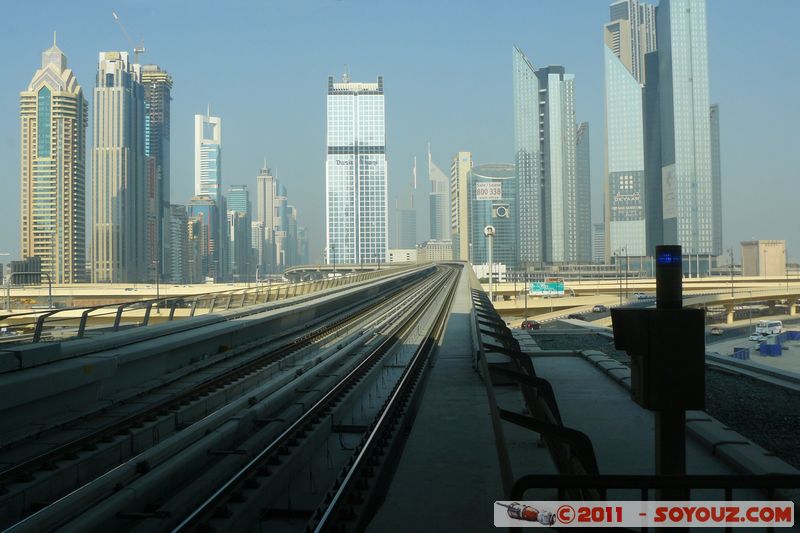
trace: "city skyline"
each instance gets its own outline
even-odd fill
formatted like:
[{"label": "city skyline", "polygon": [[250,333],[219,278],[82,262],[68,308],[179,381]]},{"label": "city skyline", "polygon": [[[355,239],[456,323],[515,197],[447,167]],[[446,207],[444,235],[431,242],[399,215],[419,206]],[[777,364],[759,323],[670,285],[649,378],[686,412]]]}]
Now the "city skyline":
[{"label": "city skyline", "polygon": [[[720,127],[725,231],[723,247],[737,247],[738,242],[751,237],[764,238],[789,238],[789,257],[800,255],[791,251],[798,243],[786,228],[788,205],[780,207],[784,194],[774,200],[766,193],[778,186],[798,186],[789,181],[796,157],[791,150],[782,150],[788,140],[777,128],[773,135],[767,130],[767,141],[757,137],[747,128],[736,128],[737,124],[764,124],[766,118],[788,124],[797,110],[791,106],[781,108],[782,117],[775,114],[787,88],[776,87],[777,94],[770,94],[771,100],[763,104],[773,112],[764,116],[756,116],[742,104],[745,99],[731,97],[730,90],[753,90],[754,86],[745,82],[737,89],[730,84],[723,91],[724,81],[733,77],[732,65],[740,62],[731,51],[720,52],[726,45],[714,35],[743,27],[742,13],[730,18],[731,11],[741,10],[743,4],[725,4],[711,0],[708,9],[711,92],[711,101],[720,103],[721,112]],[[546,56],[547,60],[567,65],[580,81],[576,90],[577,120],[602,125],[602,84],[598,84],[598,72],[602,73],[602,58],[596,54],[603,40],[597,29],[608,20],[608,2],[588,3],[576,18],[576,29],[594,27],[587,38],[582,37],[556,53],[552,53],[553,45],[540,46],[529,37],[515,32],[487,47],[467,47],[464,52],[477,55],[481,65],[489,65],[489,78],[494,78],[494,72],[500,73],[490,85],[487,95],[490,106],[479,105],[472,109],[470,124],[482,122],[488,111],[493,117],[485,131],[463,127],[465,121],[456,119],[457,129],[463,130],[455,141],[453,132],[440,130],[432,134],[409,135],[409,120],[399,119],[399,114],[410,104],[403,90],[414,79],[395,62],[395,69],[388,70],[370,59],[377,54],[371,53],[357,65],[351,65],[352,71],[367,75],[376,70],[393,79],[393,97],[398,103],[400,111],[387,110],[391,140],[388,158],[401,169],[407,165],[406,154],[423,155],[428,137],[436,148],[435,162],[440,166],[459,150],[471,151],[476,164],[491,162],[514,162],[509,141],[513,128],[502,126],[510,124],[512,113],[508,87],[507,52],[494,54],[494,49],[506,48],[515,41],[535,57]],[[231,104],[223,99],[218,105],[217,97],[205,90],[192,94],[188,85],[192,78],[178,60],[180,52],[158,51],[157,42],[148,46],[148,54],[141,59],[141,63],[157,63],[172,75],[180,92],[173,95],[172,176],[172,202],[185,203],[191,195],[191,184],[187,187],[186,159],[191,160],[191,153],[186,153],[187,107],[192,107],[192,115],[206,108],[202,102],[210,100],[226,120],[226,139],[232,131],[246,127],[247,117],[227,110]],[[302,162],[291,156],[299,149],[293,148],[283,153],[286,144],[272,141],[265,135],[255,150],[236,142],[237,155],[226,153],[226,175],[234,167],[228,183],[243,182],[241,168],[255,169],[265,153],[275,167],[284,175],[291,190],[317,190],[322,179],[318,164]],[[591,130],[593,222],[597,222],[600,214],[599,203],[602,197],[598,183],[602,178],[602,128],[596,127]],[[296,200],[299,212],[307,217],[304,221],[309,227],[312,259],[319,256],[321,222],[312,218],[310,213],[319,213],[323,195],[314,196],[310,194]],[[93,75],[85,73],[85,44],[73,49],[69,29],[54,23],[59,32],[59,40],[68,43],[61,46],[75,67],[78,78],[86,88]],[[323,110],[313,98],[307,99],[308,91],[301,91],[295,99],[300,105],[316,108],[310,121],[307,113],[300,124],[316,132],[311,137],[320,137]],[[779,206],[757,219],[736,221],[736,214],[759,198],[768,198]],[[98,30],[104,41],[93,44],[95,58],[98,50],[122,48],[124,44],[109,15],[107,26]],[[16,127],[5,135],[7,146],[0,160],[6,169],[10,168],[13,177],[19,173],[18,156],[7,160],[9,154],[19,154]],[[2,86],[14,85],[13,99],[24,86],[25,78],[29,78],[35,57],[44,47],[42,41],[34,50],[19,55],[27,58],[27,75],[21,78],[5,77]],[[564,26],[568,9],[556,9],[552,4],[542,3],[539,7],[552,18],[542,29],[551,33]],[[319,81],[319,71],[329,74],[339,72],[350,54],[338,52],[326,54],[326,65],[312,69]],[[159,38],[146,34],[150,29],[137,22],[143,15],[134,8],[128,13],[122,13],[135,36],[143,35],[149,43]],[[286,8],[279,14],[292,18],[299,14],[310,15],[313,23],[319,17],[313,4],[304,4],[296,9]],[[427,234],[426,224],[428,219],[423,195],[427,196],[428,191],[423,187],[418,193],[417,203],[420,207],[421,237]],[[12,230],[0,236],[0,249],[17,253],[19,244]],[[768,46],[772,42],[766,34],[762,40],[755,39],[744,60]],[[296,141],[296,126],[285,128],[287,122],[273,119],[270,123]],[[264,112],[273,113],[286,100],[263,99]],[[403,179],[395,174],[390,174],[390,198]],[[411,118],[418,120],[432,104],[426,101]],[[760,187],[752,188],[746,178],[757,174]],[[17,122],[18,116],[3,116],[0,125]],[[454,103],[463,103],[464,95],[452,90]],[[789,13],[797,9],[788,3],[775,3]],[[6,225],[18,224],[18,215],[11,213]],[[300,146],[318,151],[319,142],[306,143]],[[420,127],[424,130],[432,129],[433,120],[426,120]],[[781,70],[789,77],[795,75],[793,69],[785,67]],[[743,150],[743,141],[755,144],[750,151]],[[51,31],[41,28],[40,42]],[[104,20],[100,13],[89,13],[100,22]],[[729,28],[722,28],[721,18],[729,20]],[[589,58],[575,61],[574,56],[582,53]],[[331,6],[325,5],[318,9],[330,14]],[[435,16],[441,16],[441,6],[434,6]],[[431,100],[437,102],[438,91],[434,89]],[[11,185],[18,189],[18,180],[9,180]],[[422,64],[430,72],[430,60]],[[243,177],[250,178],[255,173],[251,170]],[[774,60],[765,53],[764,60],[768,62]],[[340,60],[330,59],[331,55],[341,56]],[[353,6],[344,5],[340,8],[345,11]],[[271,157],[270,150],[282,157]],[[1,94],[0,98],[8,100],[8,94]],[[270,56],[280,64],[280,57]],[[96,11],[105,11],[98,5]],[[202,15],[193,13],[190,18]],[[241,156],[246,149],[249,155]]]}]

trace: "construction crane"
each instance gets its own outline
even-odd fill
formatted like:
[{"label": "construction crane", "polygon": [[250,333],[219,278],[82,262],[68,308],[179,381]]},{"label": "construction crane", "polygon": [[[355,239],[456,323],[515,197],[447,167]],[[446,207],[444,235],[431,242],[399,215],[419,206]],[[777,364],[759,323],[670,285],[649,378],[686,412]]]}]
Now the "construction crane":
[{"label": "construction crane", "polygon": [[138,58],[140,53],[144,53],[147,51],[144,47],[142,42],[139,47],[136,46],[123,25],[120,18],[116,12],[112,11],[112,15],[119,27],[124,36],[133,50],[134,54],[134,64],[139,64]]}]

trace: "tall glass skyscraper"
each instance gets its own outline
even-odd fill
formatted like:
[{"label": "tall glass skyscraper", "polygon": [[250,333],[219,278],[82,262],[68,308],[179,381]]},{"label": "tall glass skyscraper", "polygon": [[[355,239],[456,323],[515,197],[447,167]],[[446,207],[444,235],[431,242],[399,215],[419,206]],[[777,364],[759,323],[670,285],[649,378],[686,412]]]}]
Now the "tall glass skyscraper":
[{"label": "tall glass skyscraper", "polygon": [[221,134],[221,117],[210,116],[210,108],[206,115],[195,114],[195,195],[208,197],[216,203],[216,212],[221,219],[215,224],[208,227],[213,232],[210,238],[215,242],[214,255],[215,267],[214,280],[226,280],[229,266],[228,239],[227,209],[222,191],[222,157]]},{"label": "tall glass skyscraper", "polygon": [[221,127],[221,117],[210,116],[210,112],[205,115],[195,114],[195,195],[202,195],[209,196],[220,205],[222,193]]},{"label": "tall glass skyscraper", "polygon": [[517,168],[519,212],[519,260],[521,264],[548,262],[569,262],[589,260],[585,245],[579,253],[579,242],[589,242],[591,238],[591,226],[584,227],[578,222],[590,209],[583,185],[579,184],[577,168],[577,140],[578,128],[575,121],[575,102],[574,75],[566,73],[563,66],[552,66],[536,69],[520,49],[513,47],[513,64],[515,143],[515,163]]},{"label": "tall glass skyscraper", "polygon": [[460,151],[452,158],[450,168],[450,213],[451,235],[453,243],[453,258],[459,260],[470,261],[469,204],[469,172],[473,166],[472,153],[465,151]]},{"label": "tall glass skyscraper", "polygon": [[712,151],[709,97],[706,10],[705,0],[664,0],[658,6],[656,15],[658,47],[663,215],[665,244],[680,244],[687,260],[686,271],[704,273],[710,270],[711,257],[722,253],[715,245],[721,242],[721,228],[715,224],[715,189],[712,177]]},{"label": "tall glass skyscraper", "polygon": [[451,236],[450,229],[450,213],[449,190],[450,188],[449,179],[440,168],[433,163],[429,144],[428,149],[428,173],[431,184],[431,192],[429,196],[430,238],[434,240],[450,240]]},{"label": "tall glass skyscraper", "polygon": [[230,270],[234,281],[249,279],[255,268],[255,261],[250,259],[252,255],[251,218],[251,208],[248,189],[246,185],[230,185],[227,192],[226,196]]},{"label": "tall glass skyscraper", "polygon": [[140,65],[129,63],[128,52],[100,52],[93,106],[92,196],[92,282],[99,283],[139,282],[147,278],[147,259],[145,221],[145,195],[146,183],[144,135],[145,117],[144,91],[140,81]]},{"label": "tall glass skyscraper", "polygon": [[540,134],[540,118],[539,81],[534,67],[522,51],[515,46],[512,53],[513,67],[514,115],[515,139],[515,159],[519,202],[518,207],[519,261],[523,264],[542,262],[545,260],[544,247],[544,210],[542,186],[543,158]]},{"label": "tall glass skyscraper", "polygon": [[37,70],[26,90],[20,93],[21,149],[21,253],[24,258],[39,256],[42,270],[50,275],[54,283],[77,283],[85,280],[85,164],[87,119],[88,107],[81,88],[62,51],[57,47],[54,39],[53,46],[42,53],[41,68]]},{"label": "tall glass skyscraper", "polygon": [[376,83],[351,82],[346,74],[340,82],[334,82],[333,76],[328,78],[327,112],[326,209],[326,260],[330,263],[377,263],[387,261],[388,238],[387,225],[387,165],[385,145],[384,79],[379,75]]},{"label": "tall glass skyscraper", "polygon": [[576,206],[575,229],[576,239],[576,253],[577,261],[584,263],[592,262],[592,231],[591,202],[590,139],[588,122],[582,122],[577,126],[576,135],[576,189],[575,198]]},{"label": "tall glass skyscraper", "polygon": [[165,259],[170,253],[169,247],[170,239],[170,217],[172,212],[170,202],[170,114],[172,79],[167,72],[156,65],[144,65],[141,69],[141,81],[144,88],[145,106],[145,153],[147,168],[146,212],[145,216],[147,226],[148,278],[153,279],[154,269],[159,265],[162,277],[167,274]]},{"label": "tall glass skyscraper", "polygon": [[509,267],[516,264],[518,243],[517,236],[517,222],[516,217],[517,201],[516,166],[509,164],[485,164],[473,166],[469,173],[469,207],[471,262],[475,264],[484,264],[488,262],[488,247],[484,229],[488,225],[494,226],[496,230],[493,245],[493,262],[503,264]]},{"label": "tall glass skyscraper", "polygon": [[620,254],[640,258],[651,255],[652,251],[648,249],[646,211],[645,159],[642,87],[645,81],[645,54],[655,50],[656,37],[653,5],[640,4],[638,0],[620,0],[610,5],[610,21],[604,28],[605,85],[606,105],[606,174],[604,186],[607,246],[606,251],[608,255]]}]

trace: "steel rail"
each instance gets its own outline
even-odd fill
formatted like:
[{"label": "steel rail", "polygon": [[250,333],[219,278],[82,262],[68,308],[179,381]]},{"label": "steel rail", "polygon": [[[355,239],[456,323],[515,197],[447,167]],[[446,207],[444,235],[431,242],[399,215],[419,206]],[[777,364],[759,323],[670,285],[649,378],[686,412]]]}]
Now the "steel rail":
[{"label": "steel rail", "polygon": [[[101,441],[109,435],[114,435],[133,427],[148,419],[156,417],[188,400],[195,398],[229,381],[238,379],[267,365],[271,364],[332,334],[332,332],[371,315],[378,308],[397,298],[401,298],[404,293],[413,291],[417,285],[389,292],[386,299],[378,299],[352,314],[342,316],[310,333],[300,336],[292,333],[273,339],[258,346],[245,346],[243,352],[260,350],[266,344],[271,344],[288,338],[292,340],[286,344],[229,369],[169,398],[153,406],[149,406],[130,415],[107,424],[75,439],[0,471],[0,487],[28,477],[31,473]],[[176,380],[160,384],[156,387],[112,406],[115,407],[154,393],[172,385],[180,379],[185,379],[188,375],[180,375]],[[108,412],[108,407],[94,414],[98,415]],[[211,367],[203,367],[197,371],[204,371]]]},{"label": "steel rail", "polygon": [[457,284],[453,282],[434,323],[418,347],[400,379],[382,408],[379,416],[364,439],[356,456],[349,465],[347,473],[338,485],[334,493],[327,498],[328,503],[322,515],[316,522],[314,532],[319,533],[330,527],[331,521],[335,519],[339,507],[351,491],[365,461],[374,453],[376,442],[385,434],[392,431],[392,423],[396,420],[400,410],[414,392],[419,381],[425,364],[443,330]]},{"label": "steel rail", "polygon": [[[255,475],[262,465],[279,452],[295,435],[303,432],[303,428],[314,423],[320,419],[320,414],[333,405],[348,391],[353,383],[358,381],[370,371],[398,339],[398,335],[394,334],[386,337],[354,368],[333,387],[311,406],[294,422],[227,481],[197,507],[176,526],[172,529],[173,533],[193,530],[209,520],[216,509],[222,506],[245,485],[247,479]],[[431,300],[422,301],[419,308],[413,312],[397,330],[408,328],[410,324],[416,323],[415,319],[431,304]]]}]

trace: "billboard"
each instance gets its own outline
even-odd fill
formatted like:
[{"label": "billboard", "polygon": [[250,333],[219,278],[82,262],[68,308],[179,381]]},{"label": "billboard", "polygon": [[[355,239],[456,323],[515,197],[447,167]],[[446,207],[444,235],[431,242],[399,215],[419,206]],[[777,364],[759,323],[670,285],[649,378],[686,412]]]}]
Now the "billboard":
[{"label": "billboard", "polygon": [[475,184],[475,196],[476,200],[500,200],[502,197],[502,182],[479,182]]},{"label": "billboard", "polygon": [[564,280],[547,280],[542,282],[532,282],[530,286],[529,294],[533,296],[547,296],[551,297],[564,295]]}]

